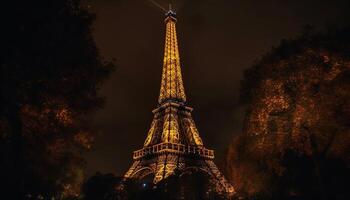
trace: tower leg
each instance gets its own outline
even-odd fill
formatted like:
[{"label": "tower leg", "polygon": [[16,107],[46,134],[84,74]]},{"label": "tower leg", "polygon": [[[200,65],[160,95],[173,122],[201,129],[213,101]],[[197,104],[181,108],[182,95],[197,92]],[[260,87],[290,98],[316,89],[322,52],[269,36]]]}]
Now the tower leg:
[{"label": "tower leg", "polygon": [[224,191],[221,191],[230,195],[230,196],[234,194],[235,192],[234,188],[233,187],[225,178],[221,173],[215,164],[212,160],[206,160],[205,162],[207,165],[210,171],[216,180],[216,184],[219,190],[220,189]]},{"label": "tower leg", "polygon": [[162,155],[158,157],[158,161],[157,161],[155,174],[154,181],[153,181],[155,184],[162,180],[164,176],[164,172],[166,159],[166,155]]},{"label": "tower leg", "polygon": [[154,181],[155,185],[157,183],[163,179],[168,177],[173,174],[174,174],[174,172],[177,167],[177,162],[179,157],[175,155],[169,154],[165,155],[162,155],[158,157],[158,158],[155,175],[153,183]]},{"label": "tower leg", "polygon": [[166,160],[165,171],[164,178],[170,177],[169,176],[174,174],[174,170],[176,169],[177,165],[178,156],[173,155],[169,154],[168,154],[166,159],[168,160]]},{"label": "tower leg", "polygon": [[132,165],[124,176],[124,180],[126,178],[131,178],[131,176],[135,171],[135,170],[139,164],[141,162],[137,160],[135,161],[134,161]]}]

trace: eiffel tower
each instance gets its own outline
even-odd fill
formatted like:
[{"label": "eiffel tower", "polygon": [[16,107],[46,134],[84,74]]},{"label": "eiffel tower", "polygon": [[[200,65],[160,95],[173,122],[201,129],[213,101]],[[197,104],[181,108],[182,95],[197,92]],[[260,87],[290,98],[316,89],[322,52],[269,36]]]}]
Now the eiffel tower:
[{"label": "eiffel tower", "polygon": [[213,161],[215,151],[205,148],[191,115],[193,109],[186,105],[186,97],[183,84],[181,71],[177,37],[176,32],[176,21],[177,23],[176,13],[171,9],[165,14],[166,34],[161,85],[157,108],[153,110],[154,117],[146,139],[143,148],[133,152],[133,158],[134,162],[125,175],[125,178],[132,178],[141,180],[150,177],[155,184],[173,174],[176,169],[181,173],[187,173],[193,171],[198,171],[203,172],[210,177],[210,181],[215,186],[214,190],[219,193],[231,195],[234,193],[234,189],[220,172]]}]

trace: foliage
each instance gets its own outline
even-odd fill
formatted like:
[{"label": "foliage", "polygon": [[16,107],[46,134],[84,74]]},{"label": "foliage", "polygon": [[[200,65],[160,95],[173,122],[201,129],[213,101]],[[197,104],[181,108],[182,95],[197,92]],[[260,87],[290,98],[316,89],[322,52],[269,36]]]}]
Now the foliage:
[{"label": "foliage", "polygon": [[38,0],[34,1],[16,0],[4,1],[1,6],[1,20],[2,27],[0,38],[1,42],[0,51],[0,65],[1,69],[0,78],[1,84],[0,99],[1,103],[0,112],[0,144],[1,152],[0,163],[2,183],[1,188],[15,199],[22,199],[24,194],[31,196],[43,195],[52,196],[62,192],[65,196],[76,195],[83,179],[83,171],[84,161],[81,155],[82,151],[90,148],[93,140],[93,134],[88,126],[92,113],[102,105],[102,99],[97,92],[102,83],[113,67],[113,63],[104,61],[99,55],[92,37],[91,28],[94,16],[80,6],[80,0]]},{"label": "foliage", "polygon": [[205,174],[198,172],[192,172],[194,173],[182,174],[176,173],[156,184],[151,181],[130,179],[125,179],[108,174],[105,175],[98,173],[93,176],[86,181],[83,186],[83,200],[97,199],[102,200],[125,199],[131,200],[152,199],[166,200],[185,199],[204,199],[223,200],[226,198],[210,190],[213,186]]},{"label": "foliage", "polygon": [[116,190],[118,185],[122,182],[122,178],[114,176],[113,174],[102,174],[98,172],[87,180],[83,185],[82,187],[83,199],[86,200],[93,200],[98,199],[102,200],[106,199],[113,199],[116,194]]},{"label": "foliage", "polygon": [[345,199],[349,194],[345,188],[346,182],[349,178],[350,131],[349,127],[350,113],[350,41],[349,37],[350,29],[317,32],[309,30],[296,39],[282,41],[279,47],[275,48],[256,63],[253,67],[246,71],[244,81],[242,82],[241,99],[248,107],[244,125],[243,133],[234,139],[228,150],[227,159],[227,169],[235,186],[243,195],[252,197],[257,195],[266,197],[270,199],[287,199],[291,198],[300,199]]}]

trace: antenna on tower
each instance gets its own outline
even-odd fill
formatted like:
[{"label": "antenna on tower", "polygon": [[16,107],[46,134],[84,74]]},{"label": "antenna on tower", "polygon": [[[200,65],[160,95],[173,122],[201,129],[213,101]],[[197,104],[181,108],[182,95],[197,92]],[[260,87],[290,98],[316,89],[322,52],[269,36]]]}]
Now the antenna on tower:
[{"label": "antenna on tower", "polygon": [[165,14],[168,18],[169,16],[176,20],[176,12],[172,9],[172,5],[173,4],[169,3],[169,7],[167,12]]}]

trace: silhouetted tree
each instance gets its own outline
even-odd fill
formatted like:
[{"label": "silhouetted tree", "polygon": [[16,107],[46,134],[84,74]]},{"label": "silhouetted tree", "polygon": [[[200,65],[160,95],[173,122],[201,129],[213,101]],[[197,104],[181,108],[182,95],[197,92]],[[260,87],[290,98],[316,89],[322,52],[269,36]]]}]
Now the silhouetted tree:
[{"label": "silhouetted tree", "polygon": [[12,199],[22,199],[24,195],[31,196],[43,195],[45,197],[61,194],[67,196],[77,194],[81,182],[83,178],[83,169],[84,161],[81,156],[81,150],[90,148],[93,136],[89,129],[90,114],[101,106],[102,100],[98,95],[97,91],[103,81],[113,67],[113,63],[103,61],[99,55],[91,34],[91,24],[95,17],[80,6],[80,0],[38,0],[34,1],[18,0],[1,2],[0,61],[0,146],[1,150],[0,165],[2,195],[9,194]]},{"label": "silhouetted tree", "polygon": [[81,198],[85,200],[93,200],[97,199],[102,200],[131,200],[154,199],[162,199],[160,195],[159,190],[155,189],[155,185],[151,182],[147,182],[139,180],[133,179],[126,179],[122,177],[117,177],[111,174],[105,174],[97,173],[88,179],[83,185],[82,190],[82,194]]},{"label": "silhouetted tree", "polygon": [[211,183],[207,174],[199,171],[189,171],[189,172],[180,174],[179,171],[156,184],[146,179],[139,180],[137,179],[129,179],[119,178],[109,174],[103,175],[99,173],[96,174],[87,180],[84,184],[82,189],[83,193],[82,199],[87,200],[93,199],[106,200],[141,200],[148,199],[171,200],[183,199],[204,200],[226,200],[225,196],[218,194],[212,189],[216,186]]},{"label": "silhouetted tree", "polygon": [[199,170],[197,171],[189,171],[185,173],[180,173],[180,171],[175,171],[175,173],[157,184],[155,190],[155,194],[157,194],[159,199],[169,200],[184,199],[199,199],[206,200],[204,199],[222,200],[226,198],[223,195],[216,193],[214,187],[218,187],[212,183],[209,176],[204,172]]},{"label": "silhouetted tree", "polygon": [[245,196],[272,199],[348,199],[349,193],[344,186],[350,177],[348,172],[350,143],[350,129],[349,125],[350,115],[350,41],[349,37],[350,29],[318,32],[309,30],[301,36],[292,40],[283,40],[280,45],[262,58],[250,69],[246,71],[244,80],[242,84],[241,101],[247,105],[247,110],[243,133],[235,137],[228,150],[227,157],[227,169],[236,188]]},{"label": "silhouetted tree", "polygon": [[[83,184],[82,191],[84,200],[97,200],[95,199],[104,200],[112,200],[117,194],[117,190],[122,181],[122,178],[114,176],[113,174],[105,174],[97,173],[91,177]],[[122,192],[118,195],[122,196]]]}]

